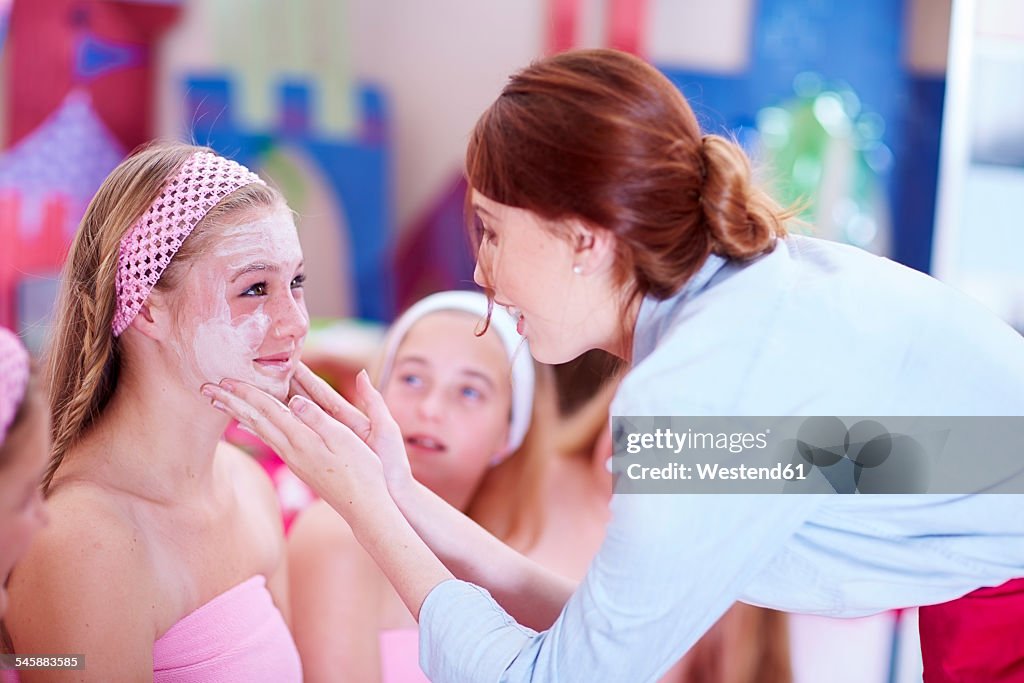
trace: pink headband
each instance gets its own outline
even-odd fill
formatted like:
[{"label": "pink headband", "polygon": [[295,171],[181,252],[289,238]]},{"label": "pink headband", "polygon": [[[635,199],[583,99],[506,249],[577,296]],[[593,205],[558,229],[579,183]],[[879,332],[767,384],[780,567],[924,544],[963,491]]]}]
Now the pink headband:
[{"label": "pink headband", "polygon": [[25,394],[29,375],[29,355],[18,337],[7,329],[0,327],[0,446],[4,441]]},{"label": "pink headband", "polygon": [[237,189],[253,183],[264,184],[261,179],[242,165],[209,152],[200,151],[193,154],[165,186],[149,208],[133,225],[121,240],[116,283],[117,307],[112,324],[113,333],[116,338],[131,324],[174,255],[198,223],[217,203]]}]

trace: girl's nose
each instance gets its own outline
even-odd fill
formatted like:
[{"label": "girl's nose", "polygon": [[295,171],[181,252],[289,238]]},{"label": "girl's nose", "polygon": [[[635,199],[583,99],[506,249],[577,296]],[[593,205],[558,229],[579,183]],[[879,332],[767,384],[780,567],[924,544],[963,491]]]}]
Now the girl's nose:
[{"label": "girl's nose", "polygon": [[288,337],[295,338],[302,338],[308,332],[309,319],[305,304],[301,298],[296,298],[290,290],[278,303],[273,312],[273,329],[275,336],[284,338]]},{"label": "girl's nose", "polygon": [[443,415],[444,410],[443,405],[443,398],[440,391],[435,388],[431,388],[422,398],[419,403],[418,409],[421,416],[426,419],[432,420],[436,420]]}]

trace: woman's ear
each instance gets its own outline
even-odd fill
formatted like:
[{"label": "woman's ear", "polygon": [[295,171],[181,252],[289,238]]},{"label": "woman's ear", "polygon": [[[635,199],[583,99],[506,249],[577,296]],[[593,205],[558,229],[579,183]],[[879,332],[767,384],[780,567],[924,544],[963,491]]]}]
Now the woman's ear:
[{"label": "woman's ear", "polygon": [[574,220],[571,228],[572,232],[575,255],[575,264],[580,267],[582,273],[591,273],[605,270],[613,265],[615,260],[615,236],[610,230],[591,226],[579,220]]}]

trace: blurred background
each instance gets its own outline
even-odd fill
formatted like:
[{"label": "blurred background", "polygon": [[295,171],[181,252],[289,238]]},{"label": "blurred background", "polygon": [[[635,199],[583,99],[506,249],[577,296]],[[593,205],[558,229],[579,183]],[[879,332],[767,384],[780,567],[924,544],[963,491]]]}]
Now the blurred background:
[{"label": "blurred background", "polygon": [[811,0],[434,0],[426,4],[403,0],[0,0],[0,132],[0,323],[20,329],[36,347],[44,337],[62,256],[87,202],[105,175],[131,150],[154,137],[194,140],[248,164],[280,186],[297,213],[309,266],[308,305],[316,318],[387,322],[408,303],[431,291],[471,285],[472,260],[462,230],[462,156],[469,129],[512,72],[542,54],[579,46],[610,46],[638,53],[659,67],[690,99],[705,128],[735,135],[758,161],[762,175],[783,199],[808,199],[806,216],[818,235],[858,245],[939,277],[971,293],[1018,327],[1024,327],[1024,238],[1011,203],[1024,188],[1024,4],[1016,0],[867,0],[853,4]]},{"label": "blurred background", "polygon": [[[760,175],[783,200],[807,199],[806,217],[815,234],[868,249],[950,282],[1024,330],[1024,232],[1013,201],[1024,196],[1024,4],[1019,0],[699,0],[177,0],[0,0],[0,324],[18,329],[35,349],[44,341],[63,256],[86,205],[106,174],[135,147],[153,138],[190,139],[243,162],[280,186],[296,213],[308,267],[307,303],[318,327],[310,346],[369,355],[382,325],[415,299],[441,289],[472,288],[473,259],[464,236],[462,157],[469,130],[512,72],[543,54],[581,46],[607,46],[638,53],[661,69],[689,98],[705,129],[735,136],[757,160]],[[791,624],[797,681],[919,681],[913,613],[849,621],[797,618]]]}]

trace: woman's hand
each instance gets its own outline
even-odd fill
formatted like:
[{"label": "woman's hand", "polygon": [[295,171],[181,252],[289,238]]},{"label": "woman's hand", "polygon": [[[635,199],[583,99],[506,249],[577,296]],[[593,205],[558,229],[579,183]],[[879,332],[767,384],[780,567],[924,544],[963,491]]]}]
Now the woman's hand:
[{"label": "woman's hand", "polygon": [[397,424],[391,415],[381,395],[373,386],[365,370],[357,374],[356,385],[358,408],[350,403],[303,363],[299,364],[291,383],[292,398],[288,404],[294,408],[298,397],[309,399],[330,416],[350,428],[380,459],[389,490],[393,493],[410,485],[413,481],[403,437]]},{"label": "woman's hand", "polygon": [[288,406],[250,384],[232,380],[203,385],[201,392],[220,410],[228,414],[271,446],[297,475],[310,486],[349,523],[356,538],[388,578],[412,614],[418,618],[424,599],[439,583],[453,578],[451,572],[441,563],[403,515],[389,486],[388,476],[397,484],[415,491],[400,431],[364,372],[357,378],[358,401],[364,406],[364,413],[351,405],[303,366],[296,376]]},{"label": "woman's hand", "polygon": [[[236,419],[272,447],[298,476],[340,512],[346,513],[347,509],[379,494],[388,495],[384,463],[366,441],[394,449],[395,437],[389,434],[391,419],[384,406],[371,395],[367,405],[368,415],[362,413],[327,387],[304,376],[298,388],[307,394],[331,400],[329,414],[314,401],[300,394],[293,395],[287,406],[259,389],[243,382],[224,380],[219,385],[207,384],[202,387],[203,394],[212,400],[214,406]],[[402,463],[409,470],[403,447],[400,454],[388,453],[393,477],[400,481]],[[357,433],[343,421],[335,418],[336,414],[356,424],[361,433]],[[369,386],[368,378],[360,379]],[[400,434],[396,442],[402,446]]]}]

